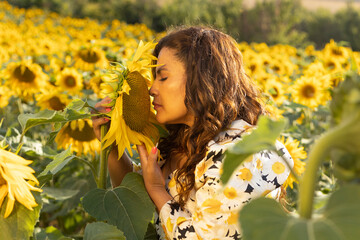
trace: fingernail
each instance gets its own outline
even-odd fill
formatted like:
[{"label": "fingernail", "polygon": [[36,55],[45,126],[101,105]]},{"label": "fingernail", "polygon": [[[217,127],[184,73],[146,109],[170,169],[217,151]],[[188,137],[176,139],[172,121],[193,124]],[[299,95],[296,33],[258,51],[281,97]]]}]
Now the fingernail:
[{"label": "fingernail", "polygon": [[109,112],[113,109],[111,108],[106,108],[105,111],[107,112]]},{"label": "fingernail", "polygon": [[157,150],[157,148],[158,147],[154,146],[151,151],[153,154],[156,154]]},{"label": "fingernail", "polygon": [[105,121],[108,122],[110,121],[110,119],[106,118],[105,117]]}]

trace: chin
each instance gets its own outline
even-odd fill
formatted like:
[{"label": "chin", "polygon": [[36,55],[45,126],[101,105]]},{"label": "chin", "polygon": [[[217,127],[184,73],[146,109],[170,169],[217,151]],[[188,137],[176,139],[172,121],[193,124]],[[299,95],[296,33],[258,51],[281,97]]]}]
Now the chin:
[{"label": "chin", "polygon": [[163,121],[165,120],[160,117],[159,116],[157,113],[156,117],[156,121],[161,124],[167,124],[166,121]]}]

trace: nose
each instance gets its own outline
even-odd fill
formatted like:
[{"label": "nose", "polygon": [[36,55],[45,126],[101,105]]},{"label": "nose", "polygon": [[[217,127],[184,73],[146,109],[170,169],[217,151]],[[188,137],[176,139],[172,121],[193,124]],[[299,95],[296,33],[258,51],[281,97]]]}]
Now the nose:
[{"label": "nose", "polygon": [[158,90],[155,84],[155,81],[149,90],[149,95],[154,97],[154,96],[158,94]]}]

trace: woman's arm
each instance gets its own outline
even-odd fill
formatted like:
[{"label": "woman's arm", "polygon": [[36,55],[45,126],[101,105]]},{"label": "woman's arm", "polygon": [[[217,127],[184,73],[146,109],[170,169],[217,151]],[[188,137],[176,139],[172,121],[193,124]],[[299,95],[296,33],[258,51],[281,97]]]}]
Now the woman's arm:
[{"label": "woman's arm", "polygon": [[140,157],[143,174],[145,186],[147,191],[149,195],[156,207],[158,213],[165,203],[166,203],[173,198],[168,194],[165,188],[165,180],[162,173],[161,169],[157,162],[157,154],[158,152],[156,147],[153,147],[150,153],[147,153],[146,149],[144,145],[139,145],[141,146],[137,146]]},{"label": "woman's arm", "polygon": [[121,158],[119,160],[118,157],[118,152],[117,147],[113,147],[113,148],[108,157],[108,169],[111,181],[113,187],[116,187],[120,185],[122,181],[126,174],[133,171],[133,167],[132,162],[126,153],[124,152]]}]

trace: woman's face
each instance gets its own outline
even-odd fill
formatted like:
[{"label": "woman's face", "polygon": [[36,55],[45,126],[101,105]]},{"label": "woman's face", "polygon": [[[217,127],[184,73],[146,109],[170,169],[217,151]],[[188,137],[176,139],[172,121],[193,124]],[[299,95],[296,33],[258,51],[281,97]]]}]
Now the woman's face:
[{"label": "woman's face", "polygon": [[184,104],[185,96],[186,79],[185,66],[176,56],[176,51],[169,48],[162,48],[158,56],[158,60],[156,70],[156,77],[150,91],[150,93],[154,98],[153,102],[154,108],[157,112],[156,117],[157,121],[162,124],[185,124],[190,126],[193,124],[194,118],[189,112]]}]

